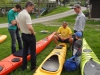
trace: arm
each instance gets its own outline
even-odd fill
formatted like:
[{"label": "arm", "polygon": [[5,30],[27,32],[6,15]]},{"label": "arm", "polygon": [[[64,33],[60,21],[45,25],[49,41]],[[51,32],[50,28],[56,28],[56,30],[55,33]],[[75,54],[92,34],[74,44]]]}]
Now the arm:
[{"label": "arm", "polygon": [[71,38],[72,38],[72,31],[69,27],[68,33],[69,31],[69,34],[66,39]]},{"label": "arm", "polygon": [[31,34],[35,35],[34,28],[33,30],[32,23],[30,15],[27,15],[26,22],[28,28],[31,33]]},{"label": "arm", "polygon": [[27,24],[27,26],[30,32],[34,35],[35,35],[34,29],[33,28],[31,24]]},{"label": "arm", "polygon": [[17,20],[15,20],[14,14],[10,12],[8,12],[8,19],[12,25],[16,25],[17,24]]},{"label": "arm", "polygon": [[58,31],[56,33],[57,36],[61,37],[61,27],[59,27]]},{"label": "arm", "polygon": [[18,21],[17,24],[18,28],[20,31],[20,27]]},{"label": "arm", "polygon": [[12,25],[16,25],[17,23],[17,21],[16,20],[12,20],[11,23]]},{"label": "arm", "polygon": [[70,33],[66,39],[71,38],[72,38],[72,33],[71,35]]},{"label": "arm", "polygon": [[85,17],[81,16],[79,19],[79,30],[83,31],[84,29],[86,20]]}]

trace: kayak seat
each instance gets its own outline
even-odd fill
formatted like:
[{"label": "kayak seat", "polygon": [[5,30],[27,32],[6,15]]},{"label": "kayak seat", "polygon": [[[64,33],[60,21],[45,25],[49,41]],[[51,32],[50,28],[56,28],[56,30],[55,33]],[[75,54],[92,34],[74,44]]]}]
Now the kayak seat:
[{"label": "kayak seat", "polygon": [[[19,50],[12,54],[15,56],[20,57],[24,56],[23,55],[23,49],[21,49]],[[28,50],[28,54],[30,54],[30,50]]]},{"label": "kayak seat", "polygon": [[0,71],[4,70],[3,69],[2,65],[1,67],[0,65]]},{"label": "kayak seat", "polygon": [[54,72],[58,70],[59,68],[59,63],[58,56],[56,55],[54,55],[52,56],[46,60],[42,67],[42,69],[46,70],[47,71]]},{"label": "kayak seat", "polygon": [[60,52],[56,52],[54,53],[60,55]]},{"label": "kayak seat", "polygon": [[20,58],[14,58],[10,61],[15,62],[19,62],[20,60]]},{"label": "kayak seat", "polygon": [[58,45],[63,47],[65,46],[63,45]]},{"label": "kayak seat", "polygon": [[56,46],[55,49],[62,49],[62,46]]},{"label": "kayak seat", "polygon": [[85,49],[82,51],[87,52],[91,52],[93,51],[89,49]]}]

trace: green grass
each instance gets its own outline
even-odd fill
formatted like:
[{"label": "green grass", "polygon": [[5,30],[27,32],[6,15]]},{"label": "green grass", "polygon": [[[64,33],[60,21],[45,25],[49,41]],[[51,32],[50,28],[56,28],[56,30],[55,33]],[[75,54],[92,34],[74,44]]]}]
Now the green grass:
[{"label": "green grass", "polygon": [[58,6],[58,7],[51,11],[44,16],[47,16],[52,15],[64,12],[70,10],[70,8],[68,8],[68,6],[63,7],[65,6]]},{"label": "green grass", "polygon": [[[60,13],[70,10],[70,7],[69,9],[66,5],[66,7],[62,6],[60,7],[59,5],[58,7],[51,11],[45,15],[39,17],[41,17],[48,16]],[[6,15],[3,17],[0,16],[0,23],[7,23],[8,19],[7,21],[7,15]],[[35,14],[31,14],[32,19],[35,19],[36,17],[36,15]]]},{"label": "green grass", "polygon": [[[100,40],[99,42],[100,38],[100,21],[87,21],[84,32],[84,37],[85,37],[87,42],[92,49],[95,53],[100,60],[100,49],[99,51],[100,47]],[[6,40],[1,44],[0,45],[0,60],[1,60],[6,57],[10,55],[11,53],[11,46],[10,48],[11,41],[10,36],[8,32],[7,28],[0,28],[0,34],[4,34],[8,36]],[[50,34],[41,34],[40,31],[43,30],[49,30],[47,31],[52,32],[58,29],[58,26],[46,26],[42,24],[34,24],[33,26],[36,32],[36,37],[37,41],[41,39],[42,39],[48,35]],[[55,45],[53,41],[41,52],[41,53],[37,55],[37,59],[38,63],[37,61],[37,66],[39,66],[48,54],[54,49]],[[69,26],[72,30],[73,28],[76,15],[73,15],[71,16],[60,19],[49,22],[50,23],[54,22],[57,23],[62,23],[62,21],[68,21]],[[29,69],[24,72],[21,71],[21,67],[19,67],[19,68],[15,70],[15,71],[10,74],[11,75],[33,75],[33,74],[32,71],[31,73]],[[64,68],[61,74],[62,75],[81,75],[80,70],[78,69],[72,72],[69,72],[65,71],[65,70]],[[67,53],[66,58],[70,58],[71,56],[71,51],[68,49]],[[28,65],[30,65],[30,62],[28,62]]]},{"label": "green grass", "polygon": [[3,23],[7,23],[8,22],[7,17],[6,15],[3,17],[0,16],[0,24]]},{"label": "green grass", "polygon": [[[52,10],[44,15],[38,16],[41,17],[48,16],[61,13],[67,11],[71,9],[67,7],[69,6],[67,6],[63,7],[65,6],[58,6],[53,10]],[[36,15],[32,14],[34,15],[31,15],[32,19],[36,18]]]}]

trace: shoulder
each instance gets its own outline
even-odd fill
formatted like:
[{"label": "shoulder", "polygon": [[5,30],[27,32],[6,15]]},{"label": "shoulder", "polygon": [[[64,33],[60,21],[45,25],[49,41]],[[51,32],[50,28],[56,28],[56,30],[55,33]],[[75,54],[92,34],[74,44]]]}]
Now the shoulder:
[{"label": "shoulder", "polygon": [[22,15],[26,17],[30,17],[30,15],[25,11],[27,10],[23,10],[17,15]]},{"label": "shoulder", "polygon": [[13,10],[11,8],[8,13],[9,14],[13,14]]},{"label": "shoulder", "polygon": [[85,16],[82,12],[80,15],[81,18],[85,18]]},{"label": "shoulder", "polygon": [[66,28],[69,30],[71,30],[71,28],[69,27]]},{"label": "shoulder", "polygon": [[59,29],[63,29],[62,25],[60,28],[59,26]]},{"label": "shoulder", "polygon": [[79,45],[82,45],[82,40],[80,39],[81,40],[76,40],[76,42],[75,43]]},{"label": "shoulder", "polygon": [[69,27],[67,27],[67,29],[72,29]]}]

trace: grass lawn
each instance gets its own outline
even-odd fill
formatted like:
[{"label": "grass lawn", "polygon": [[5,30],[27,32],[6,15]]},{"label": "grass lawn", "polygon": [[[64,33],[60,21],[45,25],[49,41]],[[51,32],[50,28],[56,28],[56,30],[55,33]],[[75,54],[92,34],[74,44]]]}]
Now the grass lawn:
[{"label": "grass lawn", "polygon": [[1,17],[0,15],[0,24],[3,23],[7,23],[8,22],[7,17],[8,16]]},{"label": "grass lawn", "polygon": [[45,15],[43,16],[47,16],[56,14],[64,12],[70,10],[70,7],[69,9],[67,4],[66,6],[59,6]]},{"label": "grass lawn", "polygon": [[[100,38],[100,21],[87,21],[84,33],[84,38],[85,36],[86,40],[91,48],[92,48],[95,53],[100,60],[100,49],[99,51],[100,47],[100,40],[99,42]],[[10,36],[7,29],[8,28],[0,28],[0,34],[4,34],[8,36],[6,40],[1,44],[0,45],[0,60],[1,60],[6,57],[10,55],[11,53],[11,46],[10,48],[11,42]],[[42,34],[38,31],[45,30],[49,30],[47,31],[52,32],[58,29],[59,26],[44,26],[47,24],[43,23],[41,24],[37,24],[33,25],[34,28],[36,32],[36,37],[37,41],[47,36],[48,35],[50,34]],[[55,45],[53,41],[41,52],[41,53],[37,55],[37,66],[39,66],[48,54],[54,49]],[[70,28],[73,29],[74,23],[76,15],[74,15],[60,19],[48,22],[49,24],[56,23],[56,25],[60,25],[62,22],[63,21],[67,21],[69,25]],[[11,75],[33,75],[33,74],[32,71],[31,73],[29,69],[24,72],[21,71],[21,67],[19,67],[19,68],[15,70],[15,71],[10,74]],[[80,71],[78,68],[76,71],[70,72],[65,71],[65,70],[64,68],[61,74],[62,75],[81,75]],[[66,58],[70,58],[71,56],[71,51],[68,49],[67,53]],[[28,65],[30,65],[30,62],[28,62]],[[17,48],[18,50],[18,45]]]}]

